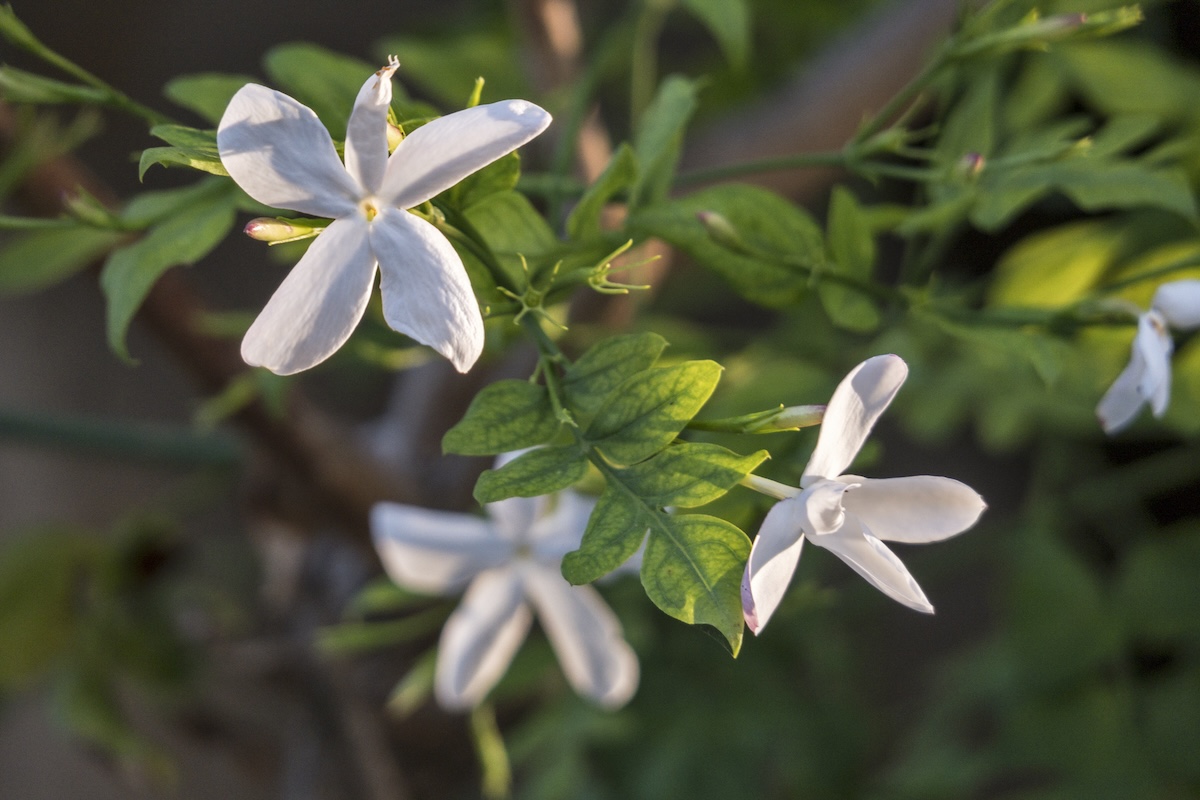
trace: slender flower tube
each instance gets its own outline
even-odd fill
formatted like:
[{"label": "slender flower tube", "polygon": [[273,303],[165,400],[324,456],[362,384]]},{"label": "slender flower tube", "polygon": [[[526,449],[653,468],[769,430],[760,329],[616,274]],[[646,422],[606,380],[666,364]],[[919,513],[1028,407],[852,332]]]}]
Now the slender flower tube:
[{"label": "slender flower tube", "polygon": [[1139,316],[1137,332],[1132,345],[1130,362],[1098,403],[1096,412],[1102,428],[1108,434],[1115,434],[1131,424],[1143,405],[1148,404],[1155,417],[1161,418],[1168,408],[1171,388],[1171,360],[1173,341],[1168,327],[1184,330],[1200,328],[1200,280],[1190,279],[1161,284],[1155,292],[1150,309]]},{"label": "slender flower tube", "polygon": [[568,490],[551,496],[508,499],[486,506],[490,519],[383,502],[374,508],[371,521],[375,544],[388,575],[399,585],[418,592],[451,594],[467,588],[461,604],[446,623],[440,639],[434,687],[439,704],[450,710],[466,709],[478,705],[504,674],[530,627],[535,609],[570,684],[579,694],[606,708],[621,707],[634,695],[640,675],[635,653],[623,639],[619,620],[592,586],[571,586],[560,574],[562,556],[578,547],[595,501]]},{"label": "slender flower tube", "polygon": [[432,121],[403,138],[389,157],[387,114],[392,95],[391,78],[399,63],[394,60],[366,80],[358,95],[348,122],[344,164],[329,134],[312,110],[283,93],[251,83],[236,92],[218,125],[217,140],[221,161],[235,182],[253,198],[264,204],[332,220],[277,290],[242,340],[244,361],[285,375],[303,371],[325,360],[347,340],[365,312],[378,270],[385,318],[390,327],[440,352],[461,372],[467,371],[481,354],[484,340],[482,317],[463,263],[445,236],[432,225],[405,210],[421,204],[540,134],[552,120],[542,108],[520,99],[469,108]]},{"label": "slender flower tube", "polygon": [[882,541],[921,543],[944,540],[973,526],[987,505],[969,486],[950,478],[930,476],[884,479],[872,479],[840,473],[850,465],[876,422],[908,376],[906,363],[896,355],[875,356],[856,367],[838,386],[827,407],[815,449],[805,469],[796,495],[779,501],[766,516],[750,554],[742,584],[743,613],[748,627],[757,635],[778,606],[798,564],[804,540],[831,551],[874,586],[892,598],[916,610],[932,613],[934,609],[906,568]]}]

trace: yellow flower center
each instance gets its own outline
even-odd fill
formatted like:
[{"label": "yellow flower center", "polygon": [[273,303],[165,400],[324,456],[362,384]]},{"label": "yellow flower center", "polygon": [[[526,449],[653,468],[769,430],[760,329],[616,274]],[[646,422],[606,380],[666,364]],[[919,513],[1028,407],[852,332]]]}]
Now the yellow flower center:
[{"label": "yellow flower center", "polygon": [[360,209],[364,214],[368,221],[372,221],[380,213],[380,209],[375,198],[366,198],[360,202]]}]

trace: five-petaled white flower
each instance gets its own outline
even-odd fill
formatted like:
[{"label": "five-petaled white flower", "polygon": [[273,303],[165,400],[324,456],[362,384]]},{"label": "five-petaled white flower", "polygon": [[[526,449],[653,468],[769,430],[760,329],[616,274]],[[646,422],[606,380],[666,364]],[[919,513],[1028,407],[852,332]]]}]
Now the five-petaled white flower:
[{"label": "five-petaled white flower", "polygon": [[1117,433],[1131,423],[1143,405],[1148,403],[1155,417],[1162,417],[1168,407],[1171,388],[1171,356],[1174,344],[1167,326],[1182,330],[1200,327],[1200,280],[1192,279],[1166,283],[1158,287],[1153,297],[1150,310],[1139,315],[1137,332],[1133,341],[1130,361],[1100,401],[1096,411],[1103,430],[1109,434]]},{"label": "five-petaled white flower", "polygon": [[875,480],[841,473],[851,464],[879,416],[887,408],[907,376],[907,364],[896,355],[873,356],[852,370],[837,387],[828,405],[814,451],[804,471],[799,490],[781,486],[790,496],[776,504],[766,517],[751,551],[742,585],[743,612],[748,626],[757,634],[777,608],[797,566],[805,539],[834,553],[878,589],[899,602],[929,614],[934,609],[906,568],[881,540],[920,543],[943,540],[964,531],[975,523],[987,505],[975,491],[959,481],[934,475]]},{"label": "five-petaled white flower", "polygon": [[474,107],[433,120],[408,135],[388,157],[387,114],[392,95],[391,78],[399,63],[394,60],[369,78],[358,94],[348,123],[344,165],[329,134],[312,110],[285,94],[251,83],[234,94],[217,128],[219,156],[233,180],[253,198],[265,204],[333,220],[283,282],[244,337],[241,354],[248,364],[263,366],[279,374],[292,374],[320,363],[345,343],[365,311],[379,267],[385,320],[393,328],[438,351],[464,373],[482,352],[484,334],[481,314],[462,261],[444,235],[431,224],[407,212],[535,137],[551,123],[549,114],[531,102],[512,100]]},{"label": "five-petaled white flower", "polygon": [[442,707],[459,710],[477,705],[501,678],[531,626],[533,606],[571,685],[580,694],[607,708],[624,705],[637,689],[639,670],[635,653],[623,639],[619,620],[592,586],[571,586],[560,574],[561,557],[578,547],[595,501],[569,490],[548,496],[509,499],[486,505],[490,521],[475,516],[389,503],[375,505],[371,521],[374,540],[387,573],[399,586],[416,591],[449,595],[467,586],[462,602],[448,620],[439,641],[434,691]]}]

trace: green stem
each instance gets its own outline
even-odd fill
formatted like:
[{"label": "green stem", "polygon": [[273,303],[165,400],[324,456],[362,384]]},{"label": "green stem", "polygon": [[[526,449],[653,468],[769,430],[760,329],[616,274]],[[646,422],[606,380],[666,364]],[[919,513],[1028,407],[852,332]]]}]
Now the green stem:
[{"label": "green stem", "polygon": [[945,64],[950,49],[944,46],[927,65],[894,96],[885,105],[876,115],[861,128],[852,141],[856,143],[862,143],[884,130],[890,121],[895,118],[921,94]]}]

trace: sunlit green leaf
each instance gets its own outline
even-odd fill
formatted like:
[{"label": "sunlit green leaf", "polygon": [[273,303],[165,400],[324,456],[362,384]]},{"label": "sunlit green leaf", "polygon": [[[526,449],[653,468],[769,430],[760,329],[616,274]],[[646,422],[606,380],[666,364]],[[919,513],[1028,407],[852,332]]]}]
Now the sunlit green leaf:
[{"label": "sunlit green leaf", "polygon": [[474,398],[462,420],[449,430],[442,439],[443,452],[467,455],[492,455],[539,445],[548,441],[558,431],[559,423],[555,417],[545,387],[525,381],[512,379],[499,381],[488,386]]},{"label": "sunlit green leaf", "polygon": [[689,508],[706,504],[722,496],[768,457],[767,451],[760,450],[748,456],[742,456],[717,445],[697,443],[682,443],[671,447],[640,463],[620,471],[621,480],[648,505],[659,508],[670,506]]},{"label": "sunlit green leaf", "polygon": [[666,340],[653,332],[612,337],[599,342],[587,351],[567,369],[563,381],[563,389],[570,407],[588,413],[595,411],[618,385],[628,378],[653,366],[667,345]]},{"label": "sunlit green leaf", "polygon": [[486,471],[480,476],[474,491],[475,499],[481,504],[493,502],[511,497],[533,497],[550,494],[567,488],[582,479],[587,470],[588,462],[585,456],[575,444],[564,446],[534,448],[499,468]]},{"label": "sunlit green leaf", "polygon": [[634,139],[633,146],[641,169],[630,192],[630,207],[634,208],[663,199],[670,186],[678,159],[684,131],[696,107],[698,90],[695,82],[681,76],[673,75],[664,79],[653,101],[644,113]]}]

